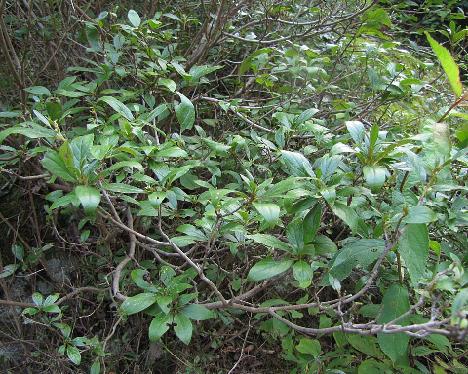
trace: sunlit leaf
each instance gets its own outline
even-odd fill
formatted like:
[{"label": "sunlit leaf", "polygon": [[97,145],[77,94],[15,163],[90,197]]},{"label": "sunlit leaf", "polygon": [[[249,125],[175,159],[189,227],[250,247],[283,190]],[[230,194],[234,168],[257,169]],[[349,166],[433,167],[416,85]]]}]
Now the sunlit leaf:
[{"label": "sunlit leaf", "polygon": [[429,33],[426,32],[426,36],[433,50],[440,62],[447,76],[452,89],[456,97],[462,96],[463,88],[460,77],[459,69],[453,58],[448,50],[431,37]]}]

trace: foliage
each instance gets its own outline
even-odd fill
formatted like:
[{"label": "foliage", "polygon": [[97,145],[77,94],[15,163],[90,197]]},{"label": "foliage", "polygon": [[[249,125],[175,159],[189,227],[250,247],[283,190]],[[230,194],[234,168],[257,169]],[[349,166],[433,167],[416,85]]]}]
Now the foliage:
[{"label": "foliage", "polygon": [[[460,359],[467,347],[468,304],[466,179],[467,161],[467,93],[463,91],[464,15],[435,1],[425,5],[449,12],[449,34],[424,27],[427,39],[408,40],[401,32],[416,25],[401,12],[406,7],[388,2],[326,2],[313,8],[307,1],[221,2],[155,2],[160,8],[108,4],[107,11],[62,4],[81,23],[62,31],[79,49],[79,58],[63,57],[67,72],[56,81],[35,75],[13,52],[32,30],[2,36],[11,40],[2,47],[19,92],[0,115],[0,166],[9,187],[27,195],[13,214],[0,214],[1,221],[8,229],[8,245],[1,248],[2,306],[24,308],[21,314],[10,317],[21,342],[27,338],[39,342],[34,348],[22,347],[23,366],[58,372],[125,372],[139,363],[150,372],[207,372],[376,373],[463,373],[467,368]],[[77,262],[74,275],[59,283],[49,260],[63,251]],[[32,296],[16,300],[8,296],[17,279],[31,277]],[[14,27],[13,4],[0,1],[0,19]],[[38,293],[35,281],[52,280],[52,291]],[[52,19],[64,10],[50,9]],[[13,339],[8,333],[0,332],[2,339]]]}]

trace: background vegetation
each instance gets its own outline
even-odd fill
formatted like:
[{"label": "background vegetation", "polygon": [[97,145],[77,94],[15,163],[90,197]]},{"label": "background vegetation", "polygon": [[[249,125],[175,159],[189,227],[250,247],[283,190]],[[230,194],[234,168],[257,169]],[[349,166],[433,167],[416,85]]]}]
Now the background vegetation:
[{"label": "background vegetation", "polygon": [[157,1],[0,0],[0,363],[7,372],[49,373],[466,373],[468,311],[466,157],[468,133],[467,93],[463,89],[467,65],[466,1],[243,0]]}]

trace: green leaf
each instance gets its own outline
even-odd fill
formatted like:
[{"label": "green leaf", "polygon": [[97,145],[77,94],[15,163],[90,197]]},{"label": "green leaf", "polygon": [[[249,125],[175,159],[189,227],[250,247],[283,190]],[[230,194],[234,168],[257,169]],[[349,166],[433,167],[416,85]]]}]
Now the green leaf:
[{"label": "green leaf", "polygon": [[184,95],[178,92],[177,93],[181,101],[175,108],[176,113],[176,117],[181,127],[181,132],[188,129],[189,131],[193,127],[195,120],[195,109],[191,101]]},{"label": "green leaf", "polygon": [[171,92],[175,92],[177,88],[176,81],[175,83],[172,79],[166,78],[159,78],[158,80],[158,84],[163,86],[169,89]]},{"label": "green leaf", "polygon": [[337,251],[337,247],[335,243],[328,237],[324,235],[317,235],[311,243],[314,245],[315,249],[315,254],[318,255],[324,255],[333,253]]},{"label": "green leaf", "polygon": [[315,237],[317,232],[320,227],[321,223],[322,212],[322,208],[321,204],[317,203],[308,213],[305,217],[303,223],[304,243],[308,243],[312,242]]},{"label": "green leaf", "polygon": [[173,243],[180,247],[184,247],[196,243],[194,242],[199,241],[199,239],[191,236],[175,236],[177,237],[172,237],[171,240]]},{"label": "green leaf", "polygon": [[145,191],[141,189],[124,183],[102,183],[102,186],[105,190],[118,193],[142,193]]},{"label": "green leaf", "polygon": [[118,170],[124,168],[130,168],[134,169],[135,168],[139,170],[140,171],[144,171],[143,166],[139,163],[135,161],[127,160],[129,161],[121,161],[114,164],[110,167],[104,170],[102,174],[105,175],[109,175],[113,171]]},{"label": "green leaf", "polygon": [[[408,292],[404,286],[398,284],[394,284],[388,288],[384,295],[382,302],[382,309],[377,319],[377,323],[382,324],[394,320],[409,310],[410,306]],[[405,364],[408,362],[408,352],[409,336],[403,333],[388,334],[384,333],[379,333],[377,337],[380,348],[394,363]],[[406,325],[406,319],[398,322],[399,325]]]},{"label": "green leaf", "polygon": [[167,193],[165,192],[159,191],[158,191],[151,193],[148,197],[149,203],[150,201],[151,206],[155,207],[159,207],[166,197]]},{"label": "green leaf", "polygon": [[55,175],[65,181],[70,182],[75,182],[76,180],[75,176],[72,173],[67,167],[65,163],[60,156],[57,151],[50,151],[46,153],[44,158],[41,162],[44,167],[53,175]]},{"label": "green leaf", "polygon": [[149,327],[148,331],[149,339],[153,342],[158,341],[169,329],[169,325],[173,322],[173,318],[170,314],[158,313],[152,320]]},{"label": "green leaf", "polygon": [[160,280],[167,286],[170,284],[176,275],[176,273],[174,269],[172,267],[168,266],[163,266],[160,270]]},{"label": "green leaf", "polygon": [[347,129],[355,143],[359,145],[364,141],[365,129],[365,128],[362,122],[358,121],[347,121],[345,124]]},{"label": "green leaf", "polygon": [[313,274],[313,272],[311,266],[306,262],[302,260],[298,260],[300,261],[295,262],[293,266],[293,276],[295,280],[299,283],[299,287],[302,288],[306,288],[310,286],[312,282]]},{"label": "green leaf", "polygon": [[100,201],[100,195],[99,191],[95,188],[90,186],[76,186],[74,191],[76,196],[79,200],[84,209],[87,214],[93,214],[98,206]]},{"label": "green leaf", "polygon": [[50,126],[50,122],[49,121],[43,114],[38,111],[33,109],[33,112],[36,116],[44,125],[49,126]]},{"label": "green leaf", "polygon": [[293,262],[292,260],[274,260],[269,258],[258,261],[250,270],[248,275],[248,279],[252,281],[260,281],[271,278],[280,274],[288,270],[291,266]]},{"label": "green leaf", "polygon": [[139,312],[147,308],[156,302],[155,294],[151,293],[141,293],[134,296],[126,298],[123,302],[120,307],[121,312],[126,315],[131,315]]},{"label": "green leaf", "polygon": [[56,102],[50,102],[46,103],[47,112],[49,116],[52,120],[59,120],[62,112],[62,107],[60,103]]},{"label": "green leaf", "polygon": [[230,148],[230,146],[214,141],[211,139],[202,139],[205,144],[214,152],[219,155],[223,155],[224,156],[226,155]]},{"label": "green leaf", "polygon": [[311,108],[304,111],[299,115],[297,117],[294,122],[296,125],[300,125],[307,121],[311,118],[317,113],[319,112],[319,110],[315,108]]},{"label": "green leaf", "polygon": [[378,139],[379,133],[379,127],[377,123],[374,123],[371,128],[369,139],[369,156],[372,157],[374,156],[373,151]]},{"label": "green leaf", "polygon": [[371,166],[364,166],[363,171],[364,177],[368,186],[370,187],[372,191],[378,191],[382,187],[385,182],[387,169],[385,167]]},{"label": "green leaf", "polygon": [[347,334],[346,337],[347,340],[353,348],[369,356],[379,358],[383,356],[377,345],[377,339],[373,336],[363,336],[355,334]]},{"label": "green leaf", "polygon": [[436,152],[439,159],[441,159],[441,162],[445,162],[450,156],[451,147],[450,136],[450,132],[449,127],[447,123],[434,123],[432,127],[433,138],[434,146]]},{"label": "green leaf", "polygon": [[319,341],[315,339],[305,338],[301,338],[299,342],[295,347],[298,352],[305,354],[311,355],[315,358],[317,358],[320,354],[321,350],[321,346]]},{"label": "green leaf", "polygon": [[214,312],[205,307],[205,306],[197,304],[189,304],[183,308],[181,312],[187,317],[193,320],[204,320],[208,319],[216,317],[215,316]]},{"label": "green leaf", "polygon": [[178,314],[174,317],[174,321],[176,324],[174,328],[176,335],[184,344],[188,345],[190,342],[192,335],[193,327],[192,323],[188,317],[187,317],[183,314]]},{"label": "green leaf", "polygon": [[[94,51],[99,51],[101,50],[100,41],[100,35],[98,29],[93,25],[88,23],[86,26],[86,36],[90,45],[91,45],[91,49]],[[66,92],[68,92],[64,90],[60,91]],[[57,89],[56,93],[59,91]]]},{"label": "green leaf", "polygon": [[83,136],[79,136],[72,139],[69,144],[69,147],[73,161],[73,166],[77,169],[82,169],[87,160],[87,159],[90,154],[94,139],[94,135],[92,134]]},{"label": "green leaf", "polygon": [[81,355],[80,351],[76,347],[72,345],[68,345],[66,351],[67,356],[75,365],[79,365],[81,362]]},{"label": "green leaf", "polygon": [[432,222],[438,219],[436,213],[426,206],[419,205],[417,206],[413,206],[409,208],[408,214],[403,220],[403,222],[408,223],[423,224]]},{"label": "green leaf", "polygon": [[90,374],[100,374],[101,370],[101,367],[99,359],[96,359],[92,365],[90,369]]},{"label": "green leaf", "polygon": [[180,232],[187,235],[195,238],[202,241],[207,240],[207,238],[205,234],[194,226],[189,224],[184,224],[177,227],[176,231]]},{"label": "green leaf", "polygon": [[433,50],[440,62],[447,76],[452,89],[456,97],[462,96],[463,91],[463,87],[461,82],[460,77],[459,69],[453,58],[448,50],[431,37],[429,33],[425,32],[427,38]]},{"label": "green leaf", "polygon": [[151,122],[157,117],[158,117],[162,114],[167,110],[167,104],[160,104],[160,105],[151,111],[151,112],[141,115],[140,119],[147,122]]},{"label": "green leaf", "polygon": [[299,252],[304,249],[304,233],[303,222],[299,219],[295,219],[287,225],[286,233],[289,243],[291,244],[295,251]]},{"label": "green leaf", "polygon": [[134,27],[139,27],[141,22],[141,20],[138,14],[135,10],[131,9],[128,13],[128,18],[131,23]]},{"label": "green leaf", "polygon": [[24,249],[22,245],[18,244],[13,244],[11,248],[11,250],[16,259],[22,261],[24,257]]},{"label": "green leaf", "polygon": [[160,295],[156,295],[156,301],[161,310],[166,314],[168,314],[169,313],[171,308],[169,306],[173,301],[173,297],[169,295],[158,294]]},{"label": "green leaf", "polygon": [[16,118],[21,116],[21,112],[13,111],[3,111],[1,112],[0,113],[0,118]]},{"label": "green leaf", "polygon": [[271,235],[267,234],[254,234],[245,236],[249,239],[251,239],[257,243],[262,244],[266,246],[271,247],[276,249],[280,249],[286,251],[290,251],[291,249],[290,245],[282,241]]},{"label": "green leaf", "polygon": [[43,303],[43,306],[49,306],[53,304],[59,299],[59,295],[57,294],[53,294],[48,296],[47,297]]},{"label": "green leaf", "polygon": [[171,146],[173,147],[166,148],[156,152],[154,157],[169,158],[176,158],[187,157],[188,155],[186,151],[176,146]]},{"label": "green leaf", "polygon": [[333,213],[337,216],[350,227],[353,232],[359,234],[363,236],[367,236],[367,226],[360,216],[356,212],[353,208],[346,205],[340,203],[336,203],[332,208]]},{"label": "green leaf", "polygon": [[200,78],[222,68],[223,66],[218,65],[214,66],[207,65],[203,65],[201,66],[195,66],[191,67],[189,73],[191,77],[189,79],[190,83],[195,83],[200,80]]},{"label": "green leaf", "polygon": [[132,113],[128,107],[116,98],[109,96],[104,96],[99,99],[99,101],[103,101],[113,108],[113,109],[127,119],[127,120],[132,121],[134,120],[134,117]]},{"label": "green leaf", "polygon": [[71,328],[68,324],[64,323],[54,323],[55,327],[57,327],[60,331],[62,335],[66,338],[69,338],[71,334]]},{"label": "green leaf", "polygon": [[61,207],[67,206],[71,204],[75,206],[79,206],[80,202],[74,192],[71,192],[66,195],[61,197],[54,201],[52,205],[51,204],[51,209],[55,209]]},{"label": "green leaf", "polygon": [[266,204],[257,203],[253,204],[256,209],[261,215],[269,225],[273,225],[277,223],[279,219],[280,211],[280,207],[274,204]]},{"label": "green leaf", "polygon": [[39,96],[43,95],[50,96],[51,94],[49,90],[45,87],[41,86],[34,86],[23,89],[27,92],[31,94]]},{"label": "green leaf", "polygon": [[390,367],[385,364],[385,363],[378,361],[374,359],[367,359],[360,364],[358,368],[358,374],[377,374],[375,373],[384,374],[393,374],[394,370]]},{"label": "green leaf", "polygon": [[42,306],[43,302],[44,302],[44,298],[42,294],[38,292],[34,292],[32,295],[32,299],[34,304],[37,306]]},{"label": "green leaf", "polygon": [[55,138],[56,132],[50,129],[41,126],[36,124],[35,126],[29,127],[24,127],[16,126],[10,127],[0,132],[0,143],[2,143],[4,139],[13,134],[20,134],[32,139],[43,138]]},{"label": "green leaf", "polygon": [[342,280],[348,277],[355,266],[367,267],[381,255],[385,247],[385,243],[383,240],[371,239],[361,239],[346,245],[338,252],[333,261],[330,269],[330,273],[335,279]]},{"label": "green leaf", "polygon": [[153,293],[159,292],[159,288],[152,284],[146,280],[145,279],[149,274],[147,270],[141,269],[133,269],[131,273],[131,277],[132,279],[138,287],[146,291]]},{"label": "green leaf", "polygon": [[0,279],[6,278],[14,274],[15,272],[20,266],[19,264],[10,264],[3,267],[2,271],[0,271]]},{"label": "green leaf", "polygon": [[55,313],[59,314],[61,311],[60,307],[57,305],[47,305],[49,306],[44,306],[42,309],[43,312],[50,313]]},{"label": "green leaf", "polygon": [[463,315],[463,312],[465,308],[468,304],[468,288],[462,288],[455,297],[452,304],[451,309],[451,311],[452,321],[457,324],[461,317],[460,317],[459,313]]},{"label": "green leaf", "polygon": [[298,152],[286,151],[281,151],[282,159],[284,163],[289,171],[291,175],[299,177],[315,177],[312,167],[309,161],[304,155]]},{"label": "green leaf", "polygon": [[429,254],[429,243],[428,230],[426,224],[409,224],[404,227],[403,232],[399,240],[399,252],[405,263],[413,286],[417,287],[419,281],[424,277]]}]

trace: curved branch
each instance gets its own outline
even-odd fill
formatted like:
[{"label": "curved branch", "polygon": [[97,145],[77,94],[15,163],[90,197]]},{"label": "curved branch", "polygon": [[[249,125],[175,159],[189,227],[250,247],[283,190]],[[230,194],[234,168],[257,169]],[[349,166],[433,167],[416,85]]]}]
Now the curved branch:
[{"label": "curved branch", "polygon": [[136,237],[133,231],[133,217],[131,213],[131,209],[129,207],[127,210],[127,214],[128,228],[132,231],[129,231],[129,235],[130,241],[129,248],[128,252],[125,257],[117,266],[114,272],[112,284],[112,294],[118,299],[123,301],[127,297],[121,293],[119,289],[119,285],[122,271],[129,262],[134,259],[136,244]]}]

